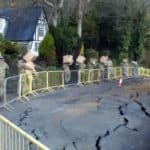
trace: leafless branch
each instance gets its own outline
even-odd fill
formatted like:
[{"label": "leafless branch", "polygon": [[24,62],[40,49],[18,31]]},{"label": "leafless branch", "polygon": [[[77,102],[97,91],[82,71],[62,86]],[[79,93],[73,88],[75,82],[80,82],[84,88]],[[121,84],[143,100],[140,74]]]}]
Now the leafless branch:
[{"label": "leafless branch", "polygon": [[49,0],[44,0],[45,3],[51,7],[54,7],[54,4],[48,1]]},{"label": "leafless branch", "polygon": [[62,8],[64,3],[64,0],[60,0],[59,8]]}]

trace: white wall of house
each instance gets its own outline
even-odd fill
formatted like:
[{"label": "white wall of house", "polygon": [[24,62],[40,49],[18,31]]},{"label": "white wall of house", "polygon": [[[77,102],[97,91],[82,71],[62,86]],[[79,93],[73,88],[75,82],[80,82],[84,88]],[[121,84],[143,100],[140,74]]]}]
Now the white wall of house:
[{"label": "white wall of house", "polygon": [[38,21],[38,25],[36,26],[36,30],[34,36],[34,41],[29,42],[28,49],[28,50],[33,52],[35,55],[39,56],[39,50],[38,52],[39,45],[44,38],[48,31],[48,26],[44,13],[42,12],[41,16]]},{"label": "white wall of house", "polygon": [[6,30],[7,26],[7,22],[6,19],[0,18],[0,35],[1,33],[4,37]]}]

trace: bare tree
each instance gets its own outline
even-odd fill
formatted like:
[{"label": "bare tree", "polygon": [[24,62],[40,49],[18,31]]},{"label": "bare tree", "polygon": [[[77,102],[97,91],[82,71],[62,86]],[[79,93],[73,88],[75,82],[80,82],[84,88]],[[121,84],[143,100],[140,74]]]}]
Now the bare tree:
[{"label": "bare tree", "polygon": [[92,0],[78,0],[76,1],[77,3],[78,8],[77,13],[77,32],[79,37],[82,37],[82,27],[83,15],[85,11],[86,5]]},{"label": "bare tree", "polygon": [[[69,11],[70,15],[73,10],[72,9],[76,8],[75,13],[76,11],[77,17],[77,32],[80,38],[81,36],[82,38],[82,26],[83,16],[87,7],[87,4],[92,0],[73,0],[73,2],[70,1],[71,6],[68,7],[70,7]],[[43,0],[45,4],[47,4],[51,9],[52,7],[53,13],[53,26],[56,27],[57,27],[59,16],[60,18],[62,7],[63,9],[65,0]]]},{"label": "bare tree", "polygon": [[53,22],[52,23],[54,27],[57,27],[58,23],[58,20],[60,16],[60,13],[62,9],[64,4],[64,0],[52,0],[54,1],[50,0],[52,1],[47,0],[43,0],[45,4],[47,4],[51,9],[52,7],[53,13]]}]

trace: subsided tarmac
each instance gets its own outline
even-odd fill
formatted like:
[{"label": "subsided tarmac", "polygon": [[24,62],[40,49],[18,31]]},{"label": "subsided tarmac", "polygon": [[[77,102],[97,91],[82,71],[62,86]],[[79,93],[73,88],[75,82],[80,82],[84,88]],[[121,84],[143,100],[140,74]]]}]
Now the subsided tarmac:
[{"label": "subsided tarmac", "polygon": [[[65,89],[60,89],[55,91],[51,93],[46,93],[36,97],[32,97],[29,102],[22,103],[20,102],[14,102],[12,106],[14,107],[14,111],[10,112],[6,110],[0,110],[0,113],[16,124],[18,126],[46,145],[53,150],[150,150],[150,92],[142,92],[138,93],[135,91],[131,93],[126,91],[124,88],[118,88],[116,85],[116,81],[110,81],[105,83],[97,84],[93,84],[82,86],[72,86]],[[141,80],[129,80],[125,82],[125,86],[131,85],[137,82],[142,83],[144,82]]]}]

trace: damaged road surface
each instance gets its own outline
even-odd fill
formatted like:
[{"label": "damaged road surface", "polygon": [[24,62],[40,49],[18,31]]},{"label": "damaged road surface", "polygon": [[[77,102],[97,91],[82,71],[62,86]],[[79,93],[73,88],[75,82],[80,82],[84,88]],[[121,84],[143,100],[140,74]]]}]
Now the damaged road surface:
[{"label": "damaged road surface", "polygon": [[80,87],[76,86],[63,89],[56,90],[55,92],[31,98],[29,102],[22,103],[18,102],[13,103],[14,111],[10,112],[6,110],[0,110],[0,113],[16,124],[18,126],[49,147],[53,150],[150,150],[150,96],[149,92],[143,92],[139,93],[134,96],[129,93],[123,88],[118,88],[115,81],[111,81],[102,84],[88,85]]}]

